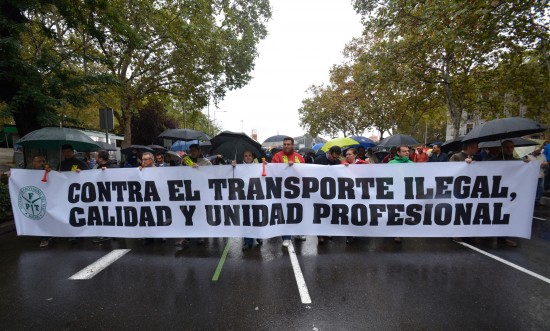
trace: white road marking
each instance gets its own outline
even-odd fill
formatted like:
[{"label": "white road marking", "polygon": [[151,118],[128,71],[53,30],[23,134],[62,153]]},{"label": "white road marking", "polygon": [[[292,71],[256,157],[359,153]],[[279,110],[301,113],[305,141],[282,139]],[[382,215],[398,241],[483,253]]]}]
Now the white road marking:
[{"label": "white road marking", "polygon": [[307,286],[304,279],[295,251],[292,241],[288,248],[288,250],[296,280],[301,299],[303,304],[311,304],[311,299],[308,292]]},{"label": "white road marking", "polygon": [[543,218],[535,217],[533,215],[533,219],[541,220],[545,221],[547,220]]},{"label": "white road marking", "polygon": [[550,284],[550,279],[531,271],[520,266],[503,259],[499,257],[482,250],[475,247],[469,244],[462,242],[457,242],[460,244],[471,249],[489,257],[507,265],[531,276],[539,279],[549,284]]},{"label": "white road marking", "polygon": [[90,279],[107,267],[116,261],[130,251],[130,249],[116,249],[99,259],[95,262],[68,278],[74,280],[81,280]]}]

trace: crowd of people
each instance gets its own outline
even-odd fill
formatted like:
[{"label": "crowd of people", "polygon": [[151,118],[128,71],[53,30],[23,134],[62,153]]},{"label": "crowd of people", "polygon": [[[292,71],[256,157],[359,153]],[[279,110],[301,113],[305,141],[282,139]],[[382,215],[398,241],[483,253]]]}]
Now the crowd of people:
[{"label": "crowd of people", "polygon": [[[514,156],[514,143],[510,140],[503,141],[500,147],[479,150],[477,142],[469,142],[463,145],[461,151],[454,153],[450,156],[442,151],[439,143],[433,144],[429,154],[423,146],[414,149],[406,145],[391,147],[388,154],[380,161],[372,148],[365,149],[363,146],[344,148],[337,146],[332,146],[325,152],[316,155],[309,153],[303,155],[297,152],[294,147],[294,138],[286,137],[283,141],[282,149],[274,151],[261,161],[254,157],[253,150],[244,150],[242,163],[255,163],[260,162],[285,163],[291,166],[302,163],[309,163],[321,165],[364,165],[380,163],[397,164],[431,162],[464,162],[471,163],[475,161],[522,160]],[[140,169],[153,167],[184,166],[201,167],[228,163],[238,167],[236,160],[228,160],[221,155],[204,156],[198,143],[189,146],[188,153],[182,157],[181,161],[171,158],[170,154],[145,152],[140,154],[138,150],[133,150],[121,165],[125,167],[136,167]],[[105,170],[119,167],[118,163],[110,159],[108,151],[97,151],[94,159],[79,160],[75,157],[74,150],[71,145],[62,145],[62,152],[64,159],[59,163],[58,171],[80,171],[90,169],[93,163],[93,168]],[[536,197],[535,206],[542,206],[541,198],[545,189],[550,189],[550,178],[548,165],[550,161],[550,144],[545,143],[523,158],[526,163],[532,160],[541,161]],[[33,158],[32,169],[48,170],[44,156],[38,155]],[[244,238],[242,248],[244,252],[253,246],[254,238]],[[516,247],[518,243],[508,238],[497,238],[510,247]],[[288,247],[291,242],[291,235],[282,236],[282,247]],[[190,240],[185,237],[176,241],[175,245],[181,247],[188,244]],[[47,247],[52,238],[43,237],[40,243],[40,247]],[[325,236],[317,236],[318,244],[323,244],[332,238]],[[346,237],[346,243],[351,245],[354,241],[354,237]],[[100,243],[111,238],[97,238],[93,243]],[[197,238],[197,244],[202,244],[205,238]],[[394,242],[401,243],[401,238],[395,237]],[[263,241],[256,238],[257,245],[262,245]],[[296,236],[300,240],[306,240],[306,236]],[[453,238],[453,240],[462,241],[462,238]],[[73,243],[77,238],[69,238]],[[150,242],[152,239],[143,239]]]}]

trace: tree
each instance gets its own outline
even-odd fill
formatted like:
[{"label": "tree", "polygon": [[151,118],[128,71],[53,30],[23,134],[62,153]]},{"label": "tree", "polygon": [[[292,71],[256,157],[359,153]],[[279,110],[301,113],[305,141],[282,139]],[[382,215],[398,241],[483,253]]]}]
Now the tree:
[{"label": "tree", "polygon": [[[438,96],[444,98],[456,136],[464,113],[477,111],[480,104],[480,90],[490,89],[490,85],[481,85],[503,59],[511,54],[518,54],[528,50],[543,49],[542,45],[547,45],[548,29],[548,10],[546,1],[470,1],[466,2],[455,0],[415,2],[392,0],[383,1],[367,0],[355,0],[354,5],[358,13],[363,14],[366,31],[382,42],[392,45],[391,51],[393,61],[409,68],[401,77],[413,81],[417,87],[430,85],[435,88]],[[548,59],[547,52],[541,58]]]},{"label": "tree", "polygon": [[[205,107],[211,98],[215,103],[222,98],[227,90],[241,87],[249,81],[256,54],[256,45],[266,34],[265,24],[271,15],[268,0],[200,0],[189,2],[173,1],[153,2],[146,0],[131,1],[127,0],[80,2],[62,0],[48,1],[29,1],[23,5],[1,8],[3,13],[12,14],[19,27],[25,27],[28,37],[21,39],[21,30],[5,29],[16,36],[20,46],[22,40],[27,40],[28,54],[49,54],[58,69],[74,80],[65,80],[69,82],[80,80],[79,88],[71,91],[80,91],[83,100],[90,101],[87,97],[92,97],[101,105],[105,92],[114,91],[118,98],[118,105],[114,106],[116,119],[124,132],[126,146],[131,142],[131,122],[140,105],[150,96],[161,93],[170,95],[173,103],[179,102],[186,105],[186,111],[191,114]],[[39,116],[43,116],[45,109],[38,109],[35,113],[27,113],[28,127],[34,129],[40,126]],[[45,73],[56,76],[58,70],[33,70],[37,74],[36,81],[43,84]],[[42,32],[46,42],[32,44],[36,31]],[[50,102],[36,102],[41,105],[54,104],[51,113],[64,104],[52,102],[61,99],[54,99]],[[1,99],[14,109],[13,99],[8,96]],[[22,59],[20,49],[11,52],[12,57]],[[7,63],[0,69],[7,71],[13,68],[14,63]],[[35,23],[40,29],[28,30],[28,22]],[[52,97],[47,93],[43,93],[46,99]],[[69,91],[61,88],[62,93]],[[26,61],[19,62],[26,65]]]}]

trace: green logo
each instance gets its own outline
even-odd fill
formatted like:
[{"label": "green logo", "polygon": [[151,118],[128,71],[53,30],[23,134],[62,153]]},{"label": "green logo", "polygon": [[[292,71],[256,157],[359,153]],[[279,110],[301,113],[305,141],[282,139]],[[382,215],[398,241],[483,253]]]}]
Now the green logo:
[{"label": "green logo", "polygon": [[32,186],[23,187],[19,192],[18,204],[20,211],[28,218],[34,220],[39,220],[43,218],[45,214],[46,208],[46,198],[43,192],[39,188]]}]

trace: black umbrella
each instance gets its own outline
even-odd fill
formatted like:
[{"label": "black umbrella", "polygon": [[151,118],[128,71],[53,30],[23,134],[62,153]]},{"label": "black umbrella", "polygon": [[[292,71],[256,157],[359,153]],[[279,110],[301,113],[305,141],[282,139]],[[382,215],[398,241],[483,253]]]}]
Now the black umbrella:
[{"label": "black umbrella", "polygon": [[146,146],[154,150],[155,154],[162,153],[164,153],[168,150],[164,147],[159,145],[148,145]]},{"label": "black umbrella", "polygon": [[519,117],[512,117],[510,118],[505,118],[493,120],[477,126],[472,129],[462,140],[462,142],[477,141],[477,142],[501,140],[506,140],[504,139],[519,137],[531,134],[542,132],[548,129],[548,127],[530,119]]},{"label": "black umbrella", "polygon": [[183,140],[183,141],[198,140],[206,141],[211,140],[209,136],[202,132],[190,129],[168,129],[161,133],[158,138],[162,139]]},{"label": "black umbrella", "polygon": [[513,138],[501,140],[486,142],[482,142],[478,144],[479,148],[486,148],[501,147],[503,141],[509,140],[513,142],[515,147],[520,147],[531,146],[540,145],[537,142],[519,137],[517,138]]},{"label": "black umbrella", "polygon": [[379,148],[380,147],[388,147],[404,145],[410,146],[415,145],[419,145],[419,142],[414,138],[410,136],[401,134],[397,134],[383,139],[378,143]]},{"label": "black umbrella", "polygon": [[154,150],[146,146],[142,145],[132,145],[121,150],[121,153],[126,154],[131,154],[133,150],[136,150],[142,152],[147,152],[154,153]]},{"label": "black umbrella", "polygon": [[462,140],[465,136],[459,136],[459,137],[445,141],[440,147],[443,152],[457,151],[461,150],[462,144]]},{"label": "black umbrella", "polygon": [[211,140],[212,146],[212,154],[222,154],[226,159],[236,160],[240,164],[243,160],[243,152],[247,150],[251,151],[256,158],[265,157],[265,154],[260,144],[245,134],[236,132],[224,131],[216,136]]}]

